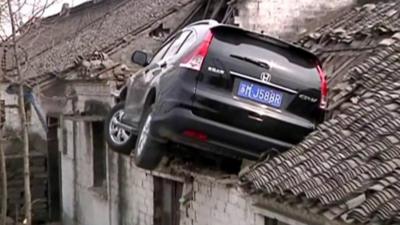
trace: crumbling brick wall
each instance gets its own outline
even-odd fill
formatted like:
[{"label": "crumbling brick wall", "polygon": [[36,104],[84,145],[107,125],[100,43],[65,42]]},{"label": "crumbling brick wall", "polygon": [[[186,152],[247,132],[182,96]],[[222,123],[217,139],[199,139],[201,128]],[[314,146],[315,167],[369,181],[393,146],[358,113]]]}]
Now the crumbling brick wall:
[{"label": "crumbling brick wall", "polygon": [[153,176],[145,171],[134,166],[128,157],[124,157],[120,161],[121,163],[120,178],[122,178],[119,183],[121,192],[120,193],[121,196],[119,206],[120,204],[120,216],[121,224],[128,224],[153,225],[153,217],[154,213],[153,200],[154,193],[153,192],[154,188],[153,183]]},{"label": "crumbling brick wall", "polygon": [[195,179],[193,185],[193,200],[189,202],[186,206],[182,206],[182,211],[187,213],[182,213],[181,221],[181,225],[204,224],[217,225],[221,224],[240,225],[246,224],[247,225],[260,225],[257,215],[251,210],[251,201],[245,197],[244,197],[242,193],[238,191],[236,185],[228,185],[215,181],[204,179]]},{"label": "crumbling brick wall", "polygon": [[305,32],[305,29],[312,24],[318,25],[322,17],[329,14],[330,12],[339,10],[354,3],[354,0],[332,0],[328,1],[302,0],[244,0],[239,2],[237,6],[239,15],[235,19],[235,23],[239,24],[242,27],[259,32],[264,32],[270,35],[277,36],[292,40],[296,38],[291,37],[301,32]]}]

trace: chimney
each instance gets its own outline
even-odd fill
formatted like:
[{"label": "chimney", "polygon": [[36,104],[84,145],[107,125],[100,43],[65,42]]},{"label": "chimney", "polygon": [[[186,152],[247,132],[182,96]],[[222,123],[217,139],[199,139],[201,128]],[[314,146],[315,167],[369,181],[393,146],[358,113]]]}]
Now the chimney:
[{"label": "chimney", "polygon": [[70,9],[69,4],[70,3],[63,3],[62,8],[59,14],[61,16],[68,16],[69,14]]}]

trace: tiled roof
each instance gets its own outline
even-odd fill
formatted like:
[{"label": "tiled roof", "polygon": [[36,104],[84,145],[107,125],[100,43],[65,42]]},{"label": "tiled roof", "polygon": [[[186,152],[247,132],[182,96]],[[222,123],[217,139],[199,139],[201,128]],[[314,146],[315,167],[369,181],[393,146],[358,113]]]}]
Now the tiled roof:
[{"label": "tiled roof", "polygon": [[343,78],[343,76],[349,69],[363,61],[374,49],[379,48],[379,44],[383,39],[387,38],[400,31],[400,1],[382,1],[375,4],[367,4],[356,7],[352,7],[339,13],[337,17],[310,34],[299,40],[298,44],[315,52],[321,60],[329,78],[329,85],[333,94],[338,92],[333,89]]},{"label": "tiled roof", "polygon": [[[70,9],[70,13],[66,15],[57,15],[35,22],[29,31],[23,35],[20,44],[28,54],[30,67],[25,74],[30,77],[40,75],[44,73],[61,71],[72,65],[76,56],[85,56],[96,51],[110,52],[117,48],[122,48],[132,42],[144,31],[159,22],[164,18],[180,10],[187,10],[188,14],[192,13],[191,11],[198,0],[160,0],[156,1],[140,0],[104,0],[98,3],[91,1]],[[177,27],[181,23],[175,23]]]},{"label": "tiled roof", "polygon": [[[277,156],[259,163],[242,172],[240,178],[242,186],[252,193],[263,193],[268,198],[273,198],[290,205],[295,203],[310,212],[322,215],[328,220],[345,222],[351,224],[400,224],[400,33],[391,33],[391,37],[384,34],[371,38],[377,47],[367,53],[359,53],[358,63],[346,72],[338,86],[340,90],[339,94],[334,96],[339,98],[347,96],[346,100],[337,107],[338,114],[322,124],[302,142],[290,150]],[[370,29],[367,35],[373,35],[371,28],[377,23],[400,27],[398,20],[400,17],[400,3],[387,2],[366,6],[362,9],[378,10],[375,17],[377,21],[368,25],[367,20],[361,19],[374,13],[355,18],[343,15],[331,24],[341,24],[345,29],[350,31]],[[389,15],[397,20],[390,20],[376,15]],[[357,15],[350,11],[350,15]],[[357,24],[363,28],[356,28]],[[334,43],[328,45],[334,47]]]}]

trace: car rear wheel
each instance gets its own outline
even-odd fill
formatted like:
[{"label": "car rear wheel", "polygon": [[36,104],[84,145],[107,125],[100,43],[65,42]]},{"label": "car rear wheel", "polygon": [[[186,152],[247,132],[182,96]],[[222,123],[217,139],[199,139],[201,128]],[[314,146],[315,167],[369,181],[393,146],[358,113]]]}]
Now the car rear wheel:
[{"label": "car rear wheel", "polygon": [[155,140],[151,136],[151,127],[153,107],[151,105],[144,113],[141,120],[139,132],[134,153],[135,164],[139,167],[150,170],[156,168],[160,162],[162,158],[162,154],[161,149],[163,145]]},{"label": "car rear wheel", "polygon": [[128,155],[132,152],[132,150],[135,146],[136,138],[135,134],[131,131],[125,129],[118,126],[118,123],[122,123],[122,119],[125,114],[124,111],[124,101],[114,106],[111,110],[106,119],[105,124],[105,132],[106,140],[110,148],[116,152]]}]

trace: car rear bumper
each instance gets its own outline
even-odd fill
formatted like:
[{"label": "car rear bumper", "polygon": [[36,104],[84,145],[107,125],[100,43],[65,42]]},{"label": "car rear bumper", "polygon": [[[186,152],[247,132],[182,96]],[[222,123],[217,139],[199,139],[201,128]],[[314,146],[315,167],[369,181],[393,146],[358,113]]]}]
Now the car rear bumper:
[{"label": "car rear bumper", "polygon": [[[155,115],[152,124],[152,135],[157,138],[165,139],[172,142],[196,148],[197,149],[209,151],[227,156],[254,159],[258,158],[263,153],[269,150],[274,149],[279,151],[283,151],[293,146],[292,144],[281,141],[250,132],[200,117],[193,114],[190,109],[179,108],[175,108],[167,113],[159,116]],[[184,136],[183,133],[187,130],[194,130],[206,134],[208,138],[207,141],[202,141]]]}]

